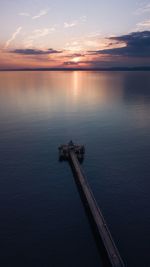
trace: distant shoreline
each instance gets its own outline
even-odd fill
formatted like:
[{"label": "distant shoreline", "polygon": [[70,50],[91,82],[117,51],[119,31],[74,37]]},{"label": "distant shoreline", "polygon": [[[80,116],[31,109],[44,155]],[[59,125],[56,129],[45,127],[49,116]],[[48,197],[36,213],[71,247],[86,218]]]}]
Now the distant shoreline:
[{"label": "distant shoreline", "polygon": [[0,69],[0,72],[9,71],[150,71],[150,66],[146,67],[142,66],[144,67],[120,67],[104,68],[24,68],[8,69]]}]

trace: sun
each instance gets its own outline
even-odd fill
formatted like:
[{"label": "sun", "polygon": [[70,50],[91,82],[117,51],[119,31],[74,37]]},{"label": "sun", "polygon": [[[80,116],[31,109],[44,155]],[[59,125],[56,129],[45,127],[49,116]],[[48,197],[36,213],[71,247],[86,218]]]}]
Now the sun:
[{"label": "sun", "polygon": [[80,61],[80,57],[75,57],[71,60],[75,63],[81,62]]}]

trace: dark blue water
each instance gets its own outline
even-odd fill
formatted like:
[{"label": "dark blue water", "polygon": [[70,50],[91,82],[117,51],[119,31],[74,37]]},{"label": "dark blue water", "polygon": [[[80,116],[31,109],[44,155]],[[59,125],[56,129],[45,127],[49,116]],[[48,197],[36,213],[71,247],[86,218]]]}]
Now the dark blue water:
[{"label": "dark blue water", "polygon": [[150,156],[150,72],[0,72],[0,79],[0,266],[5,267],[58,267],[62,266],[73,267],[94,267],[103,266],[101,257],[95,241],[94,236],[70,168],[67,162],[59,163],[57,147],[62,143],[66,143],[71,139],[86,146],[86,154],[83,166],[96,199],[108,224],[116,244],[127,267],[150,267],[149,249],[150,245],[150,166],[149,162]]}]

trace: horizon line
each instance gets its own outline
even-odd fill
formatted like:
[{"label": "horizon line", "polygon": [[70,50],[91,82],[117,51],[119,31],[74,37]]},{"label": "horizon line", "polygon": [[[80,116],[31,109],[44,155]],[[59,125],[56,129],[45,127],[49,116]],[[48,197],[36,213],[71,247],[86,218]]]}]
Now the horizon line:
[{"label": "horizon line", "polygon": [[2,71],[137,71],[135,70],[144,71],[150,71],[150,66],[134,66],[132,67],[110,67],[94,68],[65,68],[61,67],[47,68],[46,67],[44,68],[12,68],[0,69],[0,73]]}]

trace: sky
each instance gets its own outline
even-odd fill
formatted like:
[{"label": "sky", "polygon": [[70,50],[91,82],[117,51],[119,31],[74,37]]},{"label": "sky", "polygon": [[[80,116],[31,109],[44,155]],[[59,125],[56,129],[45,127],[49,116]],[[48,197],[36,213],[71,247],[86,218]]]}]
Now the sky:
[{"label": "sky", "polygon": [[150,1],[132,0],[76,0],[25,0],[0,0],[0,69],[33,68],[100,68],[119,67],[150,66]]}]

